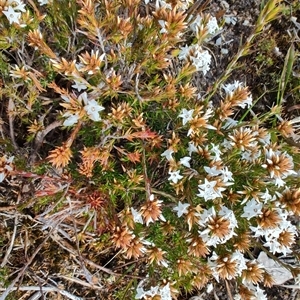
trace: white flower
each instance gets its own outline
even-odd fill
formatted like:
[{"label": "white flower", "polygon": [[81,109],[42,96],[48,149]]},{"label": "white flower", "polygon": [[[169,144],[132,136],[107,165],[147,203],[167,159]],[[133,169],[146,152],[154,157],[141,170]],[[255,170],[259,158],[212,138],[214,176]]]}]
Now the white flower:
[{"label": "white flower", "polygon": [[[198,44],[195,44],[195,45],[180,47],[180,51],[178,56],[179,60],[187,60],[188,57],[191,60],[197,71],[202,71],[204,75],[209,71],[212,56],[210,54],[207,50],[203,50]],[[189,54],[193,52],[193,55]]]},{"label": "white flower", "polygon": [[135,223],[139,223],[143,224],[143,221],[142,214],[136,210],[132,207],[131,206],[131,211],[133,218],[133,219]]},{"label": "white flower", "polygon": [[164,157],[169,161],[173,160],[172,154],[174,153],[173,148],[172,150],[171,148],[166,150],[160,155]]},{"label": "white flower", "polygon": [[[198,216],[200,217],[198,223],[201,227],[204,227],[204,229],[199,230],[199,235],[207,246],[211,246],[215,247],[219,244],[223,244],[224,243],[230,239],[235,235],[236,235],[234,231],[237,226],[237,221],[233,211],[224,206],[222,206],[222,208],[217,214],[214,207],[212,207],[208,210],[203,210],[201,214]],[[222,218],[230,222],[228,226],[229,231],[226,236],[220,237],[212,233],[212,229],[209,225],[212,219],[216,218],[218,216],[224,217]]]},{"label": "white flower", "polygon": [[219,30],[219,25],[218,27],[217,19],[214,17],[210,17],[210,18],[206,26],[207,29],[209,34],[213,34],[217,31]]},{"label": "white flower", "polygon": [[61,95],[61,97],[65,102],[70,103],[70,97],[66,95]]},{"label": "white flower", "polygon": [[219,145],[215,145],[212,143],[211,142],[212,147],[210,151],[214,154],[213,159],[215,161],[221,161],[221,157],[220,156],[222,153],[219,148]]},{"label": "white flower", "polygon": [[234,127],[238,124],[238,121],[228,117],[224,120],[226,120],[226,122],[222,127],[222,128],[227,129]]},{"label": "white flower", "polygon": [[231,171],[228,170],[228,167],[225,167],[221,169],[221,176],[223,180],[223,182],[234,181],[233,177],[231,176],[233,175]]},{"label": "white flower", "polygon": [[159,293],[161,297],[161,300],[172,300],[171,292],[170,287],[168,282],[163,288],[160,288]]},{"label": "white flower", "polygon": [[263,193],[259,193],[260,198],[264,200],[264,203],[266,203],[270,201],[276,200],[276,196],[275,195],[271,196],[267,188],[266,191]]},{"label": "white flower", "polygon": [[201,17],[198,13],[197,16],[194,20],[194,21],[191,22],[192,16],[190,16],[188,20],[190,25],[189,26],[191,30],[195,33],[197,33],[199,30],[199,28],[201,25],[202,18]]},{"label": "white flower", "polygon": [[241,158],[246,161],[249,162],[255,162],[261,155],[261,150],[256,151],[252,151],[246,150],[242,152]]},{"label": "white flower", "polygon": [[180,47],[181,52],[180,50],[178,57],[179,60],[183,60],[187,59],[188,54],[189,56],[190,47],[186,45],[184,47]]},{"label": "white flower", "polygon": [[274,240],[269,240],[269,241],[263,244],[263,246],[268,247],[271,253],[272,252],[274,254],[278,253],[282,253],[285,256],[293,251],[288,247],[283,245],[278,242],[278,239],[272,239]]},{"label": "white flower", "polygon": [[177,211],[177,216],[180,217],[184,214],[187,214],[188,212],[187,208],[191,205],[187,203],[181,203],[183,202],[179,201],[177,206],[176,206],[172,209],[175,211]]},{"label": "white flower", "polygon": [[205,178],[205,183],[203,184],[198,185],[198,188],[199,194],[197,194],[198,197],[202,197],[206,200],[204,201],[213,200],[217,198],[222,197],[224,196],[220,193],[226,189],[222,187],[215,187],[217,183],[217,181],[210,181]]},{"label": "white flower", "polygon": [[[216,130],[216,127],[215,127],[211,125],[207,122],[206,121],[212,116],[213,112],[214,111],[210,108],[209,108],[205,110],[205,114],[201,116],[201,119],[204,121],[202,125],[201,123],[200,126],[196,129],[200,129],[198,128],[203,127],[209,129]],[[189,136],[193,133],[195,128],[193,128],[191,127],[188,131],[187,136]],[[197,116],[200,117],[200,115]]]},{"label": "white flower", "polygon": [[215,167],[217,166],[213,166],[212,168],[205,166],[204,167],[205,171],[211,176],[217,176],[221,174],[221,170],[219,170]]},{"label": "white flower", "polygon": [[226,207],[227,206],[222,206],[221,210],[218,213],[219,215],[224,217],[226,219],[230,221],[229,229],[233,229],[237,227],[238,227],[238,225],[234,212]]},{"label": "white flower", "polygon": [[5,175],[6,176],[4,172],[1,172],[0,175],[0,182],[1,182],[5,179]]},{"label": "white flower", "polygon": [[264,290],[260,289],[260,288],[257,284],[256,288],[255,297],[254,299],[261,300],[268,300],[265,294],[264,295]]},{"label": "white flower", "polygon": [[71,86],[79,92],[82,90],[88,89],[87,88],[86,84],[83,83],[77,80],[74,80],[75,84],[74,84]]},{"label": "white flower", "polygon": [[171,11],[172,7],[171,4],[166,2],[167,1],[161,0],[156,0],[156,7],[157,11],[160,7],[167,9],[170,9]]},{"label": "white flower", "polygon": [[271,144],[271,135],[272,134],[268,133],[267,134],[262,137],[264,138],[258,137],[259,142],[260,142],[265,145],[267,145]]},{"label": "white flower", "polygon": [[105,108],[98,104],[96,100],[92,99],[93,100],[88,100],[88,102],[84,107],[84,109],[87,113],[90,119],[94,121],[100,121],[101,119],[100,115],[99,114],[100,111],[105,110],[103,109]]},{"label": "white flower", "polygon": [[38,0],[39,4],[42,6],[49,3],[49,0]]},{"label": "white flower", "polygon": [[196,154],[198,151],[198,149],[193,142],[189,142],[188,147],[189,156],[191,156],[191,154],[195,152]]},{"label": "white flower", "polygon": [[[270,172],[270,177],[275,179],[283,179],[290,175],[294,175],[297,174],[293,169],[294,167],[293,158],[289,155],[286,152],[282,153],[278,150],[274,151],[271,149],[266,149],[265,151],[266,163],[262,165],[262,167],[268,169],[271,165]],[[277,161],[284,161],[284,166],[281,171],[279,166],[273,163]],[[280,180],[278,180],[277,184],[275,185],[281,186],[285,185],[284,181]]]},{"label": "white flower", "polygon": [[19,0],[14,2],[16,3],[14,4],[18,4],[14,6],[14,10],[18,10],[24,12],[26,12],[26,8],[25,10],[26,5],[21,1]]},{"label": "white flower", "polygon": [[[206,28],[209,35],[211,35],[213,34],[220,29],[218,25],[217,20],[216,18],[211,16],[205,27]],[[203,20],[199,14],[198,14],[194,21],[193,20],[190,24],[190,28],[194,33],[198,33],[199,29],[204,26],[203,21]]]},{"label": "white flower", "polygon": [[206,293],[208,294],[213,291],[214,287],[212,283],[210,284],[208,284],[206,288]]},{"label": "white flower", "polygon": [[[290,221],[286,220],[286,216],[278,225],[278,230],[276,231],[280,232],[279,234],[277,233],[276,235],[272,235],[272,233],[268,236],[266,238],[267,243],[264,243],[264,246],[269,248],[272,253],[274,254],[279,253],[283,253],[284,257],[287,254],[292,252],[291,246],[295,243],[295,236],[298,234],[297,229],[294,225],[292,225]],[[280,234],[280,233],[284,232],[287,232],[291,238],[290,245],[283,245],[280,241]]]},{"label": "white flower", "polygon": [[151,285],[150,290],[146,291],[145,295],[146,294],[148,296],[153,297],[157,295],[159,291],[159,286],[156,286],[152,287]]},{"label": "white flower", "polygon": [[275,238],[277,239],[278,238],[281,231],[279,228],[280,227],[270,228],[263,228],[259,225],[257,226],[250,226],[251,231],[254,233],[254,237],[263,237],[268,241]]},{"label": "white flower", "polygon": [[208,181],[205,177],[205,180],[204,184],[202,184],[198,185],[198,188],[199,194],[197,194],[197,196],[202,197],[204,197],[205,201],[212,199],[214,199],[218,197],[218,195],[216,195],[214,188],[217,182],[218,181]]},{"label": "white flower", "polygon": [[144,289],[142,288],[144,287],[137,287],[136,292],[135,299],[143,299],[146,295],[146,293]]},{"label": "white flower", "polygon": [[[234,93],[236,89],[241,88],[243,87],[243,83],[239,82],[240,81],[235,81],[234,83],[223,85],[222,86],[225,91],[227,95],[231,96]],[[239,102],[238,105],[239,107],[244,108],[247,106],[249,108],[252,104],[253,100],[251,95],[250,95],[244,100]]]},{"label": "white flower", "polygon": [[191,157],[185,156],[187,157],[180,158],[180,164],[185,166],[186,167],[190,168],[190,163],[189,162],[191,159]]},{"label": "white flower", "polygon": [[211,55],[207,50],[198,50],[197,48],[196,56],[191,56],[192,63],[196,68],[197,71],[202,71],[204,76],[210,69],[210,65],[212,56]]},{"label": "white flower", "polygon": [[213,275],[217,280],[218,282],[219,277],[218,272],[218,268],[223,265],[223,263],[228,261],[233,262],[235,262],[236,266],[235,267],[235,274],[229,275],[228,273],[227,278],[229,280],[241,275],[243,270],[247,269],[246,262],[244,257],[242,253],[238,251],[235,251],[231,256],[227,257],[224,257],[221,261],[219,256],[214,252],[209,260],[209,264],[211,267],[213,271]]},{"label": "white flower", "polygon": [[228,150],[232,149],[232,145],[231,141],[230,141],[226,139],[225,138],[221,144],[224,148]]},{"label": "white flower", "polygon": [[276,177],[274,181],[274,184],[278,187],[282,187],[286,186],[286,182],[281,178],[280,177]]},{"label": "white flower", "polygon": [[240,216],[246,218],[249,220],[253,217],[255,217],[262,213],[262,203],[258,202],[253,198],[252,197],[251,201],[248,201],[246,205],[245,205],[243,209],[244,213]]},{"label": "white flower", "polygon": [[160,299],[163,300],[172,300],[170,287],[169,284],[169,283],[162,287],[156,286],[151,286],[149,290],[143,290],[145,289],[141,286],[144,284],[144,280],[142,280],[138,285],[136,292],[135,299],[145,299],[149,297],[154,298],[152,297],[159,296],[160,296]]},{"label": "white flower", "polygon": [[72,126],[78,122],[79,118],[80,117],[76,114],[72,114],[68,112],[67,111],[64,115],[63,113],[63,117],[69,117],[63,122],[63,126]]},{"label": "white flower", "polygon": [[225,90],[226,94],[231,95],[232,95],[232,94],[237,88],[242,87],[242,83],[238,81],[234,81],[234,83],[230,83],[228,84],[222,85],[222,88]]},{"label": "white flower", "polygon": [[21,13],[16,11],[10,6],[9,6],[7,10],[4,10],[2,11],[3,13],[7,18],[10,24],[15,23],[19,24],[20,22]]},{"label": "white flower", "polygon": [[173,182],[173,183],[177,184],[179,180],[183,178],[184,177],[179,174],[181,172],[179,171],[173,171],[175,172],[169,171],[170,178],[169,176],[168,180]]},{"label": "white flower", "polygon": [[244,255],[239,251],[235,251],[232,255],[232,261],[236,261],[238,267],[236,271],[236,275],[239,276],[241,275],[243,270],[247,269],[246,261]]},{"label": "white flower", "polygon": [[252,95],[249,96],[243,101],[238,104],[238,106],[244,109],[247,105],[248,109],[252,104],[253,102]]},{"label": "white flower", "polygon": [[183,125],[185,125],[185,124],[193,119],[193,115],[194,109],[189,110],[185,109],[182,109],[181,112],[178,117],[181,117],[182,119]]},{"label": "white flower", "polygon": [[87,105],[89,101],[88,94],[85,92],[81,93],[78,97],[78,101],[79,103]]},{"label": "white flower", "polygon": [[162,29],[161,28],[160,33],[167,33],[167,30],[165,26],[166,26],[166,22],[163,20],[158,20],[158,22]]}]

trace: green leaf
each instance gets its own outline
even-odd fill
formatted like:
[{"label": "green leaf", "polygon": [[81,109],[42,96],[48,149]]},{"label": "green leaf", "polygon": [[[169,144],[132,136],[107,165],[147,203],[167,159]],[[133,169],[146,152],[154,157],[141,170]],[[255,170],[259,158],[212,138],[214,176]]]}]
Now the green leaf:
[{"label": "green leaf", "polygon": [[286,55],[284,65],[280,79],[278,88],[277,99],[277,105],[279,105],[282,103],[284,95],[290,76],[292,72],[294,62],[296,57],[295,52],[294,44],[292,44],[289,49]]}]

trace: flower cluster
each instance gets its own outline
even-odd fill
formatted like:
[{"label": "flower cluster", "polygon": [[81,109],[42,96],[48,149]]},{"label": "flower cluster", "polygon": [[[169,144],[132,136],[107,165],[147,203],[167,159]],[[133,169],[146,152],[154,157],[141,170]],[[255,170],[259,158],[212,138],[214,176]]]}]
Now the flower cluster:
[{"label": "flower cluster", "polygon": [[181,50],[178,57],[180,60],[184,60],[189,62],[195,67],[197,71],[202,71],[205,76],[210,69],[210,65],[212,56],[209,54],[208,50],[204,50],[197,44],[195,45],[187,46],[181,47],[180,50]]},{"label": "flower cluster", "polygon": [[140,282],[139,285],[139,287],[137,289],[136,299],[149,299],[149,297],[153,297],[152,298],[156,297],[160,297],[161,300],[170,300],[172,299],[171,294],[169,283],[162,287],[158,286],[151,287],[150,289],[145,291],[142,286],[142,283],[144,282]]},{"label": "flower cluster", "polygon": [[195,35],[204,37],[203,36],[207,39],[218,32],[220,29],[219,25],[216,18],[214,16],[208,15],[202,15],[202,17],[199,13],[190,23],[190,28]]},{"label": "flower cluster", "polygon": [[88,117],[90,119],[94,121],[100,121],[101,119],[100,115],[99,114],[100,111],[105,110],[103,106],[99,105],[95,99],[90,99],[89,100],[87,92],[82,92],[77,98],[73,97],[70,97],[62,95],[63,100],[65,100],[65,103],[60,104],[68,110],[63,114],[63,117],[67,117],[63,124],[65,126],[71,126],[77,123],[83,113],[85,113]]}]

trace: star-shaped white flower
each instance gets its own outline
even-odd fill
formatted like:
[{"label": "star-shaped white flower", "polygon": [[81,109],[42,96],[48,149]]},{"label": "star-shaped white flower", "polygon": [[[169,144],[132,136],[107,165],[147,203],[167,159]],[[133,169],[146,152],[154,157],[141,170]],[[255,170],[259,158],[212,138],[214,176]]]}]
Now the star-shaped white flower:
[{"label": "star-shaped white flower", "polygon": [[223,175],[221,175],[224,182],[233,181],[234,181],[233,176],[232,178],[233,173],[227,169],[229,168],[227,167],[223,167],[221,171],[221,174]]},{"label": "star-shaped white flower", "polygon": [[78,122],[79,118],[80,117],[76,114],[71,114],[70,112],[66,112],[63,116],[63,117],[67,117],[67,119],[63,122],[63,126],[72,126]]},{"label": "star-shaped white flower", "polygon": [[210,181],[205,178],[205,180],[204,184],[198,185],[198,188],[204,190],[210,191],[213,190],[213,189],[217,182],[215,181]]},{"label": "star-shaped white flower", "polygon": [[17,0],[19,1],[15,1],[16,6],[15,4],[14,9],[14,10],[18,10],[24,12],[26,12],[25,6],[26,7],[25,3],[21,2],[23,1]]},{"label": "star-shaped white flower", "polygon": [[180,159],[180,164],[185,166],[186,167],[190,168],[190,163],[189,162],[191,159],[192,158],[187,156]]},{"label": "star-shaped white flower", "polygon": [[180,217],[184,214],[187,214],[188,212],[187,208],[191,205],[187,203],[181,203],[183,202],[179,201],[177,206],[176,206],[172,209],[175,211],[177,211],[177,216]]},{"label": "star-shaped white flower", "polygon": [[76,83],[71,86],[79,92],[82,90],[88,89],[87,88],[86,84],[83,83],[79,81],[75,80],[73,81]]},{"label": "star-shaped white flower", "polygon": [[15,23],[19,24],[20,22],[21,13],[16,11],[10,6],[9,6],[7,10],[4,10],[2,11],[3,13],[7,18],[10,24]]},{"label": "star-shaped white flower", "polygon": [[143,287],[138,287],[136,291],[135,299],[144,299],[144,298],[146,294],[145,289],[144,291]]},{"label": "star-shaped white flower", "polygon": [[169,171],[170,178],[169,176],[168,180],[173,182],[173,183],[177,184],[179,180],[183,178],[183,176],[179,174],[181,172],[179,171]]},{"label": "star-shaped white flower", "polygon": [[177,116],[180,117],[184,120],[182,120],[184,126],[187,122],[188,122],[192,120],[193,119],[193,115],[194,109],[189,110],[185,109],[182,109],[180,114]]},{"label": "star-shaped white flower", "polygon": [[227,129],[234,127],[238,124],[238,121],[233,119],[229,117],[224,119],[226,120],[224,121],[226,121],[224,125],[223,124],[222,128]]},{"label": "star-shaped white flower", "polygon": [[217,183],[217,181],[210,181],[205,178],[205,180],[204,184],[202,184],[198,185],[198,188],[199,194],[197,194],[198,197],[202,197],[206,200],[204,201],[213,200],[217,198],[222,197],[222,193],[220,193],[226,189],[222,187],[215,187]]},{"label": "star-shaped white flower", "polygon": [[217,176],[221,174],[222,172],[222,171],[217,169],[216,166],[211,167],[213,168],[206,166],[204,166],[205,171],[211,176]]},{"label": "star-shaped white flower", "polygon": [[161,154],[161,156],[165,157],[168,161],[174,160],[173,159],[172,154],[174,153],[173,149],[169,148],[171,149],[168,149]]},{"label": "star-shaped white flower", "polygon": [[132,207],[131,206],[131,211],[133,218],[133,219],[135,223],[139,223],[143,224],[143,221],[142,214],[138,211]]},{"label": "star-shaped white flower", "polygon": [[189,46],[185,45],[184,47],[180,47],[180,51],[181,50],[178,56],[179,60],[183,60],[186,59],[189,54],[190,48]]},{"label": "star-shaped white flower", "polygon": [[187,149],[189,153],[189,155],[190,157],[192,153],[196,152],[197,154],[198,150],[198,149],[193,142],[189,142],[188,149]]},{"label": "star-shaped white flower", "polygon": [[191,56],[192,64],[196,67],[197,71],[202,71],[205,76],[210,69],[210,65],[212,56],[210,54],[207,50],[201,50],[198,46],[198,50],[196,47],[196,52],[195,56]]},{"label": "star-shaped white flower", "polygon": [[211,150],[210,150],[213,155],[213,160],[216,161],[220,161],[221,159],[220,155],[222,154],[222,153],[219,148],[219,145],[215,145],[212,143],[211,142],[212,147]]},{"label": "star-shaped white flower", "polygon": [[151,285],[150,290],[148,290],[145,294],[148,296],[153,297],[157,295],[159,291],[159,286],[152,286]]},{"label": "star-shaped white flower", "polygon": [[93,100],[89,100],[86,106],[84,106],[84,108],[88,115],[91,120],[96,121],[100,121],[101,119],[100,115],[99,114],[100,111],[105,110],[103,109],[105,108],[98,104],[96,100],[92,99]]},{"label": "star-shaped white flower", "polygon": [[159,293],[161,297],[161,300],[170,300],[172,299],[170,287],[168,282],[167,285],[166,285],[162,288],[161,288]]},{"label": "star-shaped white flower", "polygon": [[266,202],[276,200],[276,196],[272,196],[269,192],[267,188],[266,191],[263,193],[258,194],[260,195],[260,198],[264,200],[264,203],[268,203]]},{"label": "star-shaped white flower", "polygon": [[207,22],[206,27],[208,31],[209,34],[213,34],[217,31],[219,30],[219,25],[218,27],[217,19],[214,17],[210,17],[209,21]]},{"label": "star-shaped white flower", "polygon": [[228,84],[222,85],[222,88],[225,90],[226,94],[231,95],[237,88],[242,87],[242,83],[238,81],[234,81],[234,83],[230,83]]},{"label": "star-shaped white flower", "polygon": [[262,203],[258,202],[253,198],[252,197],[251,201],[248,201],[244,207],[243,209],[244,213],[240,216],[246,218],[249,220],[253,217],[257,216],[261,213],[262,209]]},{"label": "star-shaped white flower", "polygon": [[253,103],[253,99],[251,95],[247,97],[246,100],[245,100],[238,104],[238,106],[244,109],[247,105],[248,109],[252,104]]}]

